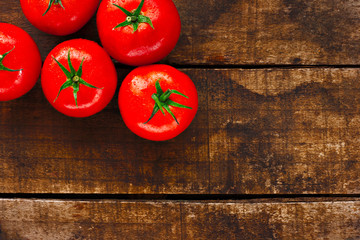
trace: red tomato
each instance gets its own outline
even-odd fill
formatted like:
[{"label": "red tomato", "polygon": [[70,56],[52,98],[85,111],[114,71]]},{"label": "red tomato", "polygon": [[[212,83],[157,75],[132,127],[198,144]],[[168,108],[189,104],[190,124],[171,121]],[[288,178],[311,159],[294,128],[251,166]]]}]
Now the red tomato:
[{"label": "red tomato", "polygon": [[15,25],[4,23],[0,23],[0,101],[5,101],[14,99],[19,97],[30,91],[35,84],[39,77],[42,63],[38,47],[31,37],[23,30]]},{"label": "red tomato", "polygon": [[157,65],[151,65],[139,67],[129,73],[123,82],[120,89],[118,101],[121,114],[125,123],[129,129],[139,136],[146,139],[158,141],[167,140],[173,138],[185,130],[192,121],[196,114],[198,107],[198,98],[197,91],[194,84],[187,75],[170,66],[161,64]]},{"label": "red tomato", "polygon": [[74,33],[83,27],[91,18],[94,14],[99,4],[99,0],[85,0],[87,1],[79,0],[20,0],[22,9],[27,19],[37,28],[42,31],[50,34],[62,36]]},{"label": "red tomato", "polygon": [[114,65],[106,52],[96,43],[88,40],[80,39],[74,39],[62,43],[55,47],[48,55],[44,63],[41,80],[43,91],[48,101],[52,104],[54,108],[66,115],[74,117],[86,117],[94,114],[102,110],[111,100],[115,92],[117,84],[117,74]]},{"label": "red tomato", "polygon": [[175,46],[178,40],[180,34],[181,26],[180,18],[175,5],[171,0],[103,0],[100,5],[97,16],[97,25],[100,39],[104,47],[112,57],[120,62],[128,65],[137,66],[149,64],[159,61],[168,55]]}]

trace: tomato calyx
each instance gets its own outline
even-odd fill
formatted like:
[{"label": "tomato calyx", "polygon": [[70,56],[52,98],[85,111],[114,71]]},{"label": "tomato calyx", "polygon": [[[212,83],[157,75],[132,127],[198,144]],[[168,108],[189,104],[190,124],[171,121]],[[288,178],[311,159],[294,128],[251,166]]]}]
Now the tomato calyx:
[{"label": "tomato calyx", "polygon": [[172,95],[170,94],[175,94],[188,98],[187,96],[176,90],[167,89],[164,93],[160,85],[159,80],[157,80],[155,84],[156,89],[157,93],[152,94],[152,98],[155,102],[154,108],[152,113],[150,117],[144,124],[147,124],[154,116],[159,110],[165,115],[163,108],[171,115],[178,125],[179,125],[179,123],[177,119],[171,110],[169,106],[171,106],[181,108],[191,109],[193,108],[178,103],[171,100],[168,98]]},{"label": "tomato calyx", "polygon": [[82,84],[86,86],[91,88],[102,89],[94,86],[88,83],[80,77],[82,77],[82,67],[84,62],[84,58],[83,58],[78,70],[76,71],[73,66],[71,62],[70,54],[70,50],[69,48],[68,55],[68,63],[70,70],[70,71],[65,68],[61,63],[52,56],[52,57],[56,62],[59,66],[67,78],[66,82],[61,86],[57,96],[54,101],[55,102],[58,98],[62,90],[71,87],[73,88],[73,93],[76,105],[78,108],[77,98],[77,94],[79,91],[80,84]]},{"label": "tomato calyx", "polygon": [[65,11],[65,9],[61,1],[62,0],[50,0],[48,6],[47,10],[46,10],[42,16],[44,16],[50,9],[52,5],[56,5],[59,4]]},{"label": "tomato calyx", "polygon": [[23,69],[16,70],[5,67],[2,62],[3,62],[4,58],[11,52],[16,48],[14,47],[12,47],[14,48],[9,51],[1,55],[0,56],[0,70],[3,70],[11,72],[21,71]]},{"label": "tomato calyx", "polygon": [[114,6],[118,8],[124,13],[127,15],[126,20],[123,22],[114,27],[113,30],[117,28],[126,26],[131,25],[133,26],[133,33],[137,31],[140,22],[141,23],[147,23],[154,29],[151,19],[148,17],[140,14],[144,3],[144,0],[142,0],[137,9],[132,12],[129,11],[118,5],[113,3]]}]

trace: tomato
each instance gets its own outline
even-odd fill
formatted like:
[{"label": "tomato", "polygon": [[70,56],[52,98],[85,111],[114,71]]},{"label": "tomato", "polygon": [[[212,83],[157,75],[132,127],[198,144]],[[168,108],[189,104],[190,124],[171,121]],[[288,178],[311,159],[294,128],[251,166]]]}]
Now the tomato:
[{"label": "tomato", "polygon": [[185,74],[170,66],[161,64],[138,67],[130,72],[124,80],[120,88],[118,101],[121,114],[125,123],[130,130],[139,136],[149,140],[160,141],[167,140],[173,138],[182,132],[189,126],[196,114],[198,107],[198,97],[196,87],[190,78]]},{"label": "tomato", "polygon": [[40,30],[47,33],[60,36],[71,34],[81,29],[91,18],[94,14],[99,4],[99,0],[25,0],[20,0],[23,12],[30,23]]},{"label": "tomato", "polygon": [[0,101],[13,100],[23,95],[32,89],[40,75],[42,61],[38,47],[29,34],[20,28],[14,25],[6,23],[0,23]]},{"label": "tomato", "polygon": [[81,39],[74,39],[62,43],[55,47],[49,54],[45,60],[42,71],[41,82],[44,94],[53,107],[62,113],[69,116],[76,117],[86,117],[94,114],[102,110],[110,101],[115,93],[117,82],[117,73],[113,63],[107,53],[96,43],[92,41]]},{"label": "tomato", "polygon": [[181,25],[180,18],[175,5],[171,0],[103,0],[100,5],[97,15],[97,27],[102,45],[113,58],[124,64],[135,66],[145,65],[157,62],[167,56],[175,46],[180,35]]}]

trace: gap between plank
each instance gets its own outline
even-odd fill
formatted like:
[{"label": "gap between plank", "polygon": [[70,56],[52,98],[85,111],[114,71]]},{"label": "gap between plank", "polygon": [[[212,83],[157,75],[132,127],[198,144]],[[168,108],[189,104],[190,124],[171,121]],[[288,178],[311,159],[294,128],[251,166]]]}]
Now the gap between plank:
[{"label": "gap between plank", "polygon": [[281,200],[285,199],[290,200],[295,200],[300,199],[303,201],[309,200],[330,198],[333,200],[339,200],[360,198],[360,194],[275,194],[277,195],[271,194],[65,194],[50,194],[48,193],[44,194],[22,193],[0,193],[0,199],[15,199],[13,198],[22,199],[55,199],[78,200],[160,200],[183,201],[211,201],[234,200]]}]

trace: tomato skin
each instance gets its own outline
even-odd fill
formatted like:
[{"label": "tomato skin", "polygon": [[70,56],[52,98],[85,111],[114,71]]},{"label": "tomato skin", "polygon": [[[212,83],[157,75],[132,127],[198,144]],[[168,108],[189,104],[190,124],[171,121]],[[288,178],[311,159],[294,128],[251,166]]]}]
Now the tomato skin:
[{"label": "tomato skin", "polygon": [[111,56],[119,62],[127,65],[136,66],[151,64],[161,60],[169,54],[175,46],[179,38],[181,29],[181,23],[179,15],[175,5],[171,0],[145,0],[142,10],[142,14],[150,18],[154,27],[154,29],[147,23],[140,23],[137,31],[133,33],[133,28],[131,25],[114,29],[113,28],[126,19],[126,14],[112,4],[114,3],[130,11],[136,9],[141,0],[103,0],[100,5],[97,15],[97,26],[101,42],[104,47]]},{"label": "tomato skin", "polygon": [[50,0],[20,0],[22,9],[24,14],[30,23],[40,30],[49,34],[61,36],[68,35],[73,33],[81,29],[91,18],[95,13],[98,6],[100,0],[86,0],[86,4],[84,4],[84,1],[78,0],[62,0],[62,3],[65,9],[64,9],[58,4],[52,5],[49,11],[43,16],[43,15],[47,9]]},{"label": "tomato skin", "polygon": [[39,50],[36,44],[29,34],[20,28],[14,25],[6,23],[0,23],[0,54],[3,54],[13,49],[8,55],[4,57],[3,64],[4,66],[14,70],[22,69],[20,71],[12,72],[0,70],[0,101],[6,101],[15,99],[25,94],[32,89],[39,77],[42,63]]},{"label": "tomato skin", "polygon": [[[189,126],[196,114],[198,107],[198,96],[196,88],[193,82],[187,75],[168,65],[160,64],[156,64],[139,67],[135,69],[126,76],[120,88],[118,101],[121,114],[126,125],[132,132],[143,138],[155,141],[161,141],[168,140],[175,137],[185,130]],[[176,94],[172,94],[169,99],[193,109],[187,109],[169,106],[178,120],[179,124],[172,118],[170,114],[165,111],[165,117],[159,110],[148,123],[144,124],[150,117],[154,107],[155,102],[151,97],[156,91],[155,84],[158,79],[163,92],[170,89],[179,91],[189,98],[186,98]]]},{"label": "tomato skin", "polygon": [[[103,48],[93,41],[82,39],[73,39],[62,43],[55,47],[49,54],[45,60],[42,71],[41,82],[43,91],[47,99],[54,108],[65,115],[73,117],[88,117],[102,110],[111,100],[115,93],[117,85],[117,73],[114,65],[110,58]],[[72,86],[61,91],[58,98],[56,99],[60,89],[67,79],[67,77],[52,57],[56,59],[68,70],[70,70],[67,58],[69,49],[70,49],[70,58],[73,66],[76,71],[78,70],[82,60],[84,58],[82,69],[82,78],[88,83],[99,88],[91,88],[80,84],[80,89],[77,95],[77,100],[78,106],[76,106]]]}]

